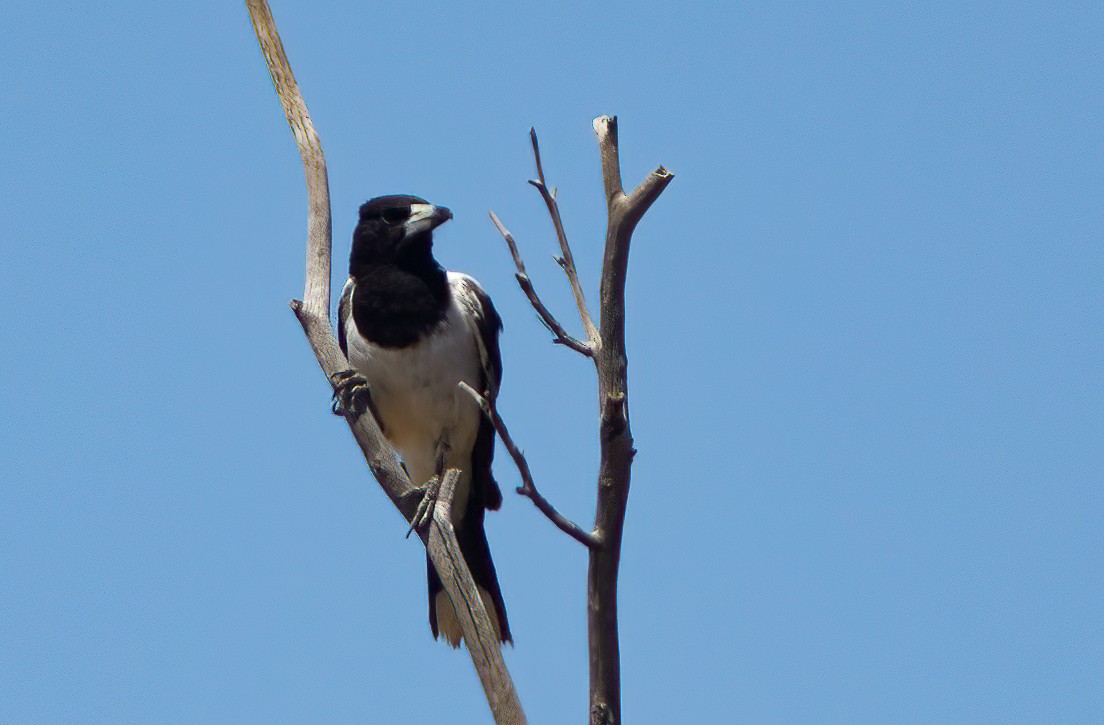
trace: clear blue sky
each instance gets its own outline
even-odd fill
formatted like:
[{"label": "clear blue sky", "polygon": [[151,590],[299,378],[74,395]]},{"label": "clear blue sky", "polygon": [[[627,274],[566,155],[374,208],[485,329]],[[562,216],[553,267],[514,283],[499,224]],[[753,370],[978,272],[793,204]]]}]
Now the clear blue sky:
[{"label": "clear blue sky", "polygon": [[[505,318],[503,411],[547,495],[573,519],[591,520],[597,453],[593,373],[580,358],[550,344],[512,279],[509,257],[485,214],[493,207],[515,233],[545,299],[577,330],[547,217],[532,188],[527,128],[536,125],[587,289],[595,299],[604,213],[591,118],[619,114],[626,185],[662,162],[678,175],[636,233],[628,291],[633,425],[638,447],[620,580],[626,722],[1098,722],[1104,719],[1104,344],[1104,80],[1104,13],[1097,4],[695,4],[409,5],[274,2],[274,12],[329,157],[339,281],[357,205],[378,193],[417,193],[456,212],[438,236],[438,258],[481,279]],[[302,170],[241,3],[7,3],[0,9],[2,134],[0,366],[0,721],[488,722],[469,659],[433,642],[426,626],[423,553],[372,480],[343,423],[329,414],[328,390],[286,302],[301,293],[305,206]],[[582,722],[586,712],[585,554],[512,493],[488,529],[518,645],[506,655],[533,723]],[[517,476],[500,451],[497,475],[508,492]]]}]

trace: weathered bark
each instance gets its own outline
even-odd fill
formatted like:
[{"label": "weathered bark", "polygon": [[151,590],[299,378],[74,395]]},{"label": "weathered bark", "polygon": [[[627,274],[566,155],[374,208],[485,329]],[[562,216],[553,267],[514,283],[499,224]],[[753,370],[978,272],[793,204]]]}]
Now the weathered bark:
[{"label": "weathered bark", "polygon": [[[535,489],[527,463],[511,440],[508,445],[524,481],[518,492],[528,496],[554,524],[589,548],[588,587],[588,634],[590,686],[590,722],[594,725],[621,724],[619,648],[617,608],[617,580],[632,461],[635,454],[628,412],[627,359],[625,344],[625,290],[629,250],[633,231],[643,215],[674,177],[663,166],[655,170],[629,196],[623,192],[619,161],[616,117],[602,116],[593,122],[600,150],[608,219],[601,280],[599,325],[596,329],[588,312],[553,191],[547,189],[535,132],[530,132],[539,179],[529,182],[539,190],[552,219],[563,256],[557,260],[569,279],[587,339],[584,343],[571,336],[537,296],[513,238],[492,211],[491,217],[508,246],[515,263],[519,284],[541,319],[555,335],[555,341],[594,359],[598,380],[601,455],[594,529],[588,533],[559,514]],[[510,440],[499,417],[490,410],[501,438]]]},{"label": "weathered bark", "polygon": [[601,343],[596,360],[598,375],[598,394],[601,413],[600,432],[601,459],[599,472],[595,530],[603,546],[591,550],[588,571],[588,638],[590,658],[590,717],[593,724],[621,724],[619,646],[617,608],[617,581],[632,462],[635,453],[628,412],[627,357],[625,345],[625,290],[629,250],[633,231],[643,215],[674,177],[662,166],[652,172],[630,196],[623,193],[618,153],[617,123],[615,117],[604,116],[593,121],[600,148],[608,219],[600,292],[600,329]]},{"label": "weathered bark", "polygon": [[[322,148],[293,75],[266,0],[247,0],[246,4],[277,93],[299,149],[305,171],[308,196],[308,224],[306,276],[303,300],[290,303],[322,370],[332,385],[333,375],[351,368],[333,334],[330,318],[331,218],[326,166]],[[444,477],[430,523],[418,533],[458,615],[463,636],[496,723],[512,724],[527,722],[487,612],[459,548],[449,515],[457,471],[449,471]],[[395,451],[371,415],[348,414],[345,418],[377,482],[408,523],[414,519],[423,492],[406,476]]]}]

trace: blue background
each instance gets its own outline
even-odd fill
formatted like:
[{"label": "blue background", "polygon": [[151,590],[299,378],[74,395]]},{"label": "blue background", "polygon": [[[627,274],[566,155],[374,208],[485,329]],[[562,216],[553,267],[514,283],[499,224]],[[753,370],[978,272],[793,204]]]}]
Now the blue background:
[{"label": "blue background", "polygon": [[[638,446],[620,584],[626,722],[1100,722],[1104,717],[1102,230],[1104,226],[1104,12],[1097,3],[813,3],[552,5],[277,3],[273,10],[329,159],[338,285],[358,203],[380,193],[411,192],[452,208],[457,217],[436,236],[441,262],[476,275],[493,295],[505,321],[502,410],[545,492],[572,519],[592,520],[597,454],[594,374],[584,359],[551,344],[513,281],[509,256],[485,214],[493,207],[518,239],[540,292],[574,332],[579,330],[542,202],[525,182],[533,173],[526,132],[535,124],[590,299],[595,301],[604,212],[592,117],[618,113],[626,187],[662,162],[678,175],[635,234],[628,295],[633,425]],[[329,414],[328,390],[286,302],[301,293],[306,204],[301,167],[241,3],[3,4],[0,228],[0,330],[0,721],[488,722],[489,717],[469,661],[428,636],[422,551],[374,483],[343,423]],[[518,645],[506,657],[533,723],[581,722],[586,716],[585,553],[510,491],[517,476],[501,450],[496,472],[508,495],[489,532]]]}]

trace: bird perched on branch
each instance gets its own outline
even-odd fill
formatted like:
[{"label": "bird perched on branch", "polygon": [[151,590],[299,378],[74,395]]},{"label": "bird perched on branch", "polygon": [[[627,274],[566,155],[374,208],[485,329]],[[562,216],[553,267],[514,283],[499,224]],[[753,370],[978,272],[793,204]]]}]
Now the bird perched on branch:
[{"label": "bird perched on branch", "polygon": [[[444,270],[432,256],[433,230],[453,217],[450,211],[410,195],[375,197],[360,207],[350,258],[349,275],[338,308],[338,341],[354,370],[341,374],[335,387],[335,413],[370,410],[401,457],[414,485],[426,486],[452,467],[461,471],[452,502],[452,517],[460,547],[501,642],[512,641],[505,609],[484,529],[484,511],[499,509],[503,498],[491,471],[494,448],[494,427],[482,414],[475,400],[457,385],[464,382],[493,402],[501,379],[501,359],[498,338],[502,325],[488,295],[471,276]],[[435,638],[441,635],[455,648],[462,636],[457,616],[427,556],[430,625]]]}]

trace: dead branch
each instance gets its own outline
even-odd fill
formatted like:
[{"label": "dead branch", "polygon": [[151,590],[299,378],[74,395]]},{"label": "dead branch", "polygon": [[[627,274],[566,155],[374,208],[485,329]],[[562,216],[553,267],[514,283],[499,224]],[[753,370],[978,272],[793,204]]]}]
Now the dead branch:
[{"label": "dead branch", "polygon": [[588,573],[588,635],[590,658],[590,714],[592,723],[620,723],[620,681],[617,612],[617,579],[632,460],[635,454],[628,415],[627,356],[625,346],[625,290],[628,256],[633,231],[643,214],[672,180],[674,175],[660,166],[627,198],[622,189],[616,117],[601,116],[593,123],[598,139],[608,211],[607,228],[600,289],[600,324],[602,344],[597,356],[601,456],[594,530],[604,543],[603,547],[591,551]]},{"label": "dead branch", "polygon": [[522,486],[516,488],[516,492],[529,498],[544,515],[562,531],[589,548],[597,547],[601,543],[593,533],[586,532],[579,526],[562,515],[541,495],[537,489],[524,453],[515,444],[503,420],[497,411],[497,407],[465,382],[460,382],[459,386],[476,400],[484,414],[492,423],[501,441],[506,447],[519,471],[522,482]]},{"label": "dead branch", "polygon": [[[600,328],[595,330],[587,310],[554,195],[546,186],[535,131],[530,131],[539,180],[529,182],[540,191],[555,226],[563,255],[560,262],[569,279],[589,339],[585,345],[595,361],[598,378],[601,458],[594,529],[588,534],[558,514],[536,491],[523,456],[514,458],[525,482],[518,492],[529,497],[560,529],[589,546],[588,589],[588,638],[590,681],[590,722],[594,725],[617,725],[621,724],[619,645],[617,613],[617,580],[632,461],[635,454],[628,413],[627,358],[625,347],[625,289],[628,255],[632,234],[642,216],[674,177],[662,166],[648,176],[629,196],[624,193],[621,180],[616,117],[604,116],[594,120],[601,158],[603,182],[608,210],[600,294]],[[491,214],[508,244],[518,270],[518,282],[545,322],[549,324],[525,272],[513,238]],[[490,406],[484,405],[504,442],[509,438],[504,425]],[[564,335],[562,326],[550,327],[558,337]],[[517,449],[510,440],[511,455]]]},{"label": "dead branch", "polygon": [[[246,5],[269,72],[300,152],[306,176],[308,197],[308,229],[306,276],[303,302],[295,299],[290,304],[323,371],[332,383],[333,375],[351,368],[335,339],[330,322],[331,218],[326,167],[321,145],[299,91],[266,0],[247,0]],[[526,719],[512,681],[506,669],[494,629],[461,553],[449,517],[455,474],[442,487],[433,516],[433,524],[418,533],[460,619],[462,633],[496,723],[525,723]],[[414,518],[423,491],[409,480],[393,447],[380,430],[374,416],[349,414],[345,418],[377,482],[408,523]]]},{"label": "dead branch", "polygon": [[554,227],[562,254],[557,261],[567,276],[573,293],[582,323],[586,332],[590,349],[597,350],[601,344],[600,335],[590,315],[579,280],[571,249],[566,236],[554,190],[549,190],[545,181],[538,141],[535,129],[531,127],[530,137],[538,176],[538,180],[529,180],[529,183],[537,189],[545,203]]},{"label": "dead branch", "polygon": [[495,213],[490,211],[490,218],[506,242],[517,270],[515,276],[522,290],[536,311],[541,321],[554,335],[553,343],[561,344],[586,356],[593,357],[594,353],[592,348],[586,343],[581,342],[567,333],[563,326],[547,308],[540,299],[528,275],[512,234],[506,229]]}]

